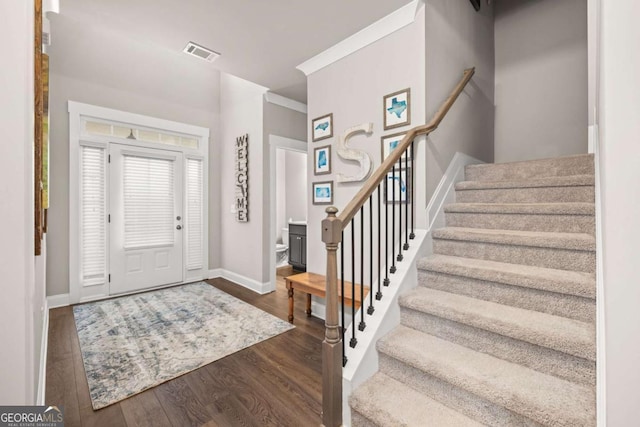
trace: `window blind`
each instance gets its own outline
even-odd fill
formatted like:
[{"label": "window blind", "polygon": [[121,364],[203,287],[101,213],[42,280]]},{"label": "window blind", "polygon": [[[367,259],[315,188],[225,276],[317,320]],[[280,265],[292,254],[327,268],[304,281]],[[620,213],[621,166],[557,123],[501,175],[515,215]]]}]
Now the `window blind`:
[{"label": "window blind", "polygon": [[130,155],[123,155],[124,228],[124,247],[128,249],[148,247],[169,246],[174,245],[174,195],[174,161],[165,159],[142,157]]},{"label": "window blind", "polygon": [[83,284],[90,284],[103,283],[106,275],[106,196],[105,149],[96,147],[82,146],[81,151],[81,251],[81,257]]},{"label": "window blind", "polygon": [[200,269],[203,265],[203,234],[204,230],[203,221],[203,161],[198,159],[186,159],[186,190],[187,210],[186,215],[187,249],[187,269]]}]

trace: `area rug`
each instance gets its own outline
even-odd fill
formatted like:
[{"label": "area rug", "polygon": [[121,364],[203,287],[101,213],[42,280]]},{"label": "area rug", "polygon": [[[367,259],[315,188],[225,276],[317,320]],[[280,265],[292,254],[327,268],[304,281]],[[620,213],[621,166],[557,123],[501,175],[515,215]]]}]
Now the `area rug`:
[{"label": "area rug", "polygon": [[108,300],[75,306],[73,310],[93,408],[100,409],[238,351],[291,329],[292,325],[244,302],[203,282]]}]

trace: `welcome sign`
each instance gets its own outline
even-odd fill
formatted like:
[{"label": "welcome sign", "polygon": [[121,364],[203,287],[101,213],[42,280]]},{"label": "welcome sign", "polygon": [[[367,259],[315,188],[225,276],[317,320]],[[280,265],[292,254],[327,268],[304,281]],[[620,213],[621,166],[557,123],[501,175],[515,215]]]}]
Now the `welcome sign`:
[{"label": "welcome sign", "polygon": [[236,193],[235,202],[236,218],[238,222],[248,222],[248,138],[248,134],[236,138],[236,172],[235,177]]}]

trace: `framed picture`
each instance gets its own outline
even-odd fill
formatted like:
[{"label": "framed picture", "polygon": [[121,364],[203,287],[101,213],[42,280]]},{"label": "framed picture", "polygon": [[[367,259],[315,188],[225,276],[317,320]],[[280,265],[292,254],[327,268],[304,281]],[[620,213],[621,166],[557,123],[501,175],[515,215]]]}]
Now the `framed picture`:
[{"label": "framed picture", "polygon": [[[399,133],[383,136],[381,138],[381,151],[382,155],[381,159],[382,163],[399,144],[406,135],[406,132]],[[409,149],[407,159],[411,161],[411,154]],[[406,159],[405,158],[403,153],[402,160]]]},{"label": "framed picture", "polygon": [[331,173],[331,145],[320,147],[314,149],[314,175],[322,175]]},{"label": "framed picture", "polygon": [[393,170],[387,173],[385,189],[385,195],[384,197],[385,203],[402,204],[406,204],[410,202],[411,192],[410,184],[411,172],[410,168],[402,168],[401,172],[397,166],[394,173]]},{"label": "framed picture", "polygon": [[329,138],[333,137],[333,115],[334,114],[330,113],[312,120],[312,141],[315,142]]},{"label": "framed picture", "polygon": [[312,203],[315,205],[327,205],[333,203],[333,181],[329,181],[325,182],[317,182],[312,184]]},{"label": "framed picture", "polygon": [[411,121],[410,88],[407,88],[384,96],[383,101],[384,130],[410,125]]}]

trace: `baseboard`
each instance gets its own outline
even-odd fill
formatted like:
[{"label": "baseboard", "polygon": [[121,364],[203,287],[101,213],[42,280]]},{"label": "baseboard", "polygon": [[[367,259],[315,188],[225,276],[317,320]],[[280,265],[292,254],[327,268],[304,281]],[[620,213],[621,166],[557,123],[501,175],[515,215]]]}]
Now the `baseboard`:
[{"label": "baseboard", "polygon": [[43,321],[40,358],[37,396],[36,405],[45,405],[46,375],[46,365],[48,349],[48,339],[49,317],[49,305],[47,300],[45,298],[44,304]]},{"label": "baseboard", "polygon": [[209,278],[217,278],[221,277],[262,295],[275,291],[275,286],[268,282],[262,283],[247,277],[225,269],[215,269],[210,271]]},{"label": "baseboard", "polygon": [[61,294],[49,296],[46,298],[48,309],[63,307],[70,305],[70,294]]},{"label": "baseboard", "polygon": [[209,270],[208,278],[211,279],[222,277],[222,269],[218,268],[217,269],[213,269]]}]

